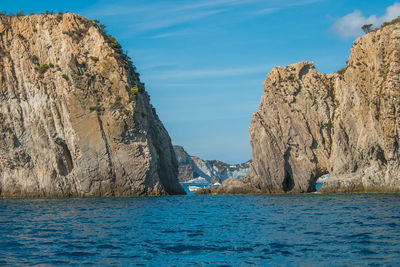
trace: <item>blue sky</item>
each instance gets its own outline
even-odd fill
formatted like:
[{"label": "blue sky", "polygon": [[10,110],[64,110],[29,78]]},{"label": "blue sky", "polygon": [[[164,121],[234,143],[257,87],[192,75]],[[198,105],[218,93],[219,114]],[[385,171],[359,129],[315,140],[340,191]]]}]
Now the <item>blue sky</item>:
[{"label": "blue sky", "polygon": [[367,23],[379,24],[400,15],[400,4],[394,1],[376,0],[353,1],[343,0],[209,0],[183,1],[179,0],[91,1],[10,1],[3,3],[0,9],[7,13],[22,10],[26,13],[50,11],[68,11],[82,14],[90,19],[97,19],[107,26],[106,31],[116,37],[133,60],[151,97],[151,101],[171,136],[173,144],[183,145],[190,154],[206,159],[217,159],[230,163],[241,163],[251,158],[248,129],[251,116],[256,110],[263,92],[262,84],[268,72],[275,66],[283,66],[301,61],[313,61],[320,72],[329,73],[344,67],[354,38],[362,34],[360,26]]}]

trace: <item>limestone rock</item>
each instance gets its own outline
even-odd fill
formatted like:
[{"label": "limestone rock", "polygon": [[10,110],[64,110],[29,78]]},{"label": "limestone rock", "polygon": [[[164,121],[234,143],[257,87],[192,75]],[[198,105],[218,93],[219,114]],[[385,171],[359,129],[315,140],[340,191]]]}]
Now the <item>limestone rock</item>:
[{"label": "limestone rock", "polygon": [[337,74],[335,80],[336,89],[335,98],[336,103],[334,122],[334,139],[330,158],[331,176],[319,191],[325,192],[400,192],[399,151],[400,99],[400,24],[396,23],[385,27],[377,31],[368,34],[356,40],[351,50],[350,56],[345,69],[341,74]]},{"label": "limestone rock", "polygon": [[196,171],[195,172],[196,167],[190,156],[184,149],[182,146],[174,146],[174,149],[175,153],[178,163],[178,178],[180,182],[184,182],[192,180],[199,177],[199,176]]},{"label": "limestone rock", "polygon": [[249,169],[251,160],[241,164],[229,164],[222,162],[218,160],[204,160],[199,158],[195,156],[191,156],[186,152],[182,146],[174,146],[174,150],[178,161],[178,165],[179,173],[178,177],[180,182],[185,182],[192,181],[203,177],[208,184],[220,183],[229,178],[240,178],[244,177],[247,173]]},{"label": "limestone rock", "polygon": [[177,179],[177,163],[169,136],[149,102],[149,97],[144,88],[128,57],[123,54],[120,46],[114,38],[105,34],[96,24],[78,15],[67,13],[63,15],[36,15],[9,17],[0,15],[0,197],[43,196],[117,196],[185,194]]},{"label": "limestone rock", "polygon": [[[316,71],[313,63],[303,62],[288,66],[283,69],[279,67],[273,69],[268,75],[264,84],[264,94],[261,100],[258,111],[253,114],[249,129],[253,159],[249,173],[242,181],[245,192],[260,193],[298,193],[315,191],[315,182],[319,176],[330,173],[331,177],[322,187],[321,192],[400,192],[399,151],[400,105],[400,24],[396,23],[372,32],[356,40],[351,50],[349,59],[345,68],[335,73],[327,75]],[[237,191],[227,181],[218,189],[210,189],[215,193],[229,194]]]}]

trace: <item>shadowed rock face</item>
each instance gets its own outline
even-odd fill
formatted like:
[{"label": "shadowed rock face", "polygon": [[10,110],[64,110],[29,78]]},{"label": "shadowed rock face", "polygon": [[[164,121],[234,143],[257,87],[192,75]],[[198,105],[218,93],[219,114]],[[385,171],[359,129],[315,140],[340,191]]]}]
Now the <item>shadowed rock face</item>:
[{"label": "shadowed rock face", "polygon": [[331,176],[323,186],[320,192],[400,192],[399,154],[398,150],[400,121],[400,24],[393,24],[359,38],[354,43],[345,69],[329,75],[318,73],[312,63],[303,62],[288,66],[283,69],[279,67],[273,69],[268,75],[264,84],[264,94],[261,100],[258,111],[253,114],[249,129],[253,158],[249,174],[240,181],[226,180],[220,188],[203,190],[197,193],[225,194],[238,193],[298,193],[314,191],[316,178],[329,172]]},{"label": "shadowed rock face", "polygon": [[169,136],[149,102],[149,97],[130,62],[115,39],[104,34],[97,25],[78,15],[67,13],[63,15],[35,15],[16,17],[0,16],[0,196],[6,197],[39,196],[119,196],[185,194],[177,179],[177,163]]}]

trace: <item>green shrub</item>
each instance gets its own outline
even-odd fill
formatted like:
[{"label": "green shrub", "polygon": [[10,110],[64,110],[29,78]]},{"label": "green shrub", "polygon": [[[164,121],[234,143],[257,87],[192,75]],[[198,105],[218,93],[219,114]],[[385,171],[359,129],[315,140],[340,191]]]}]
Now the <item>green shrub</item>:
[{"label": "green shrub", "polygon": [[371,27],[374,25],[372,24],[366,24],[361,27],[361,29],[365,32],[363,33],[367,33],[371,32]]},{"label": "green shrub", "polygon": [[98,107],[96,106],[90,106],[89,109],[90,112],[97,111],[98,109]]},{"label": "green shrub", "polygon": [[84,32],[83,32],[79,29],[74,29],[76,30],[68,31],[63,31],[62,33],[67,35],[71,37],[74,40],[79,42],[79,41],[82,37]]},{"label": "green shrub", "polygon": [[122,102],[120,100],[116,100],[114,103],[114,107],[118,108],[122,106]]},{"label": "green shrub", "polygon": [[71,32],[75,35],[76,35],[76,38],[81,38],[82,36],[82,31],[81,33],[80,29],[77,29]]},{"label": "green shrub", "polygon": [[296,79],[296,75],[292,73],[291,73],[288,78],[288,80],[293,81]]},{"label": "green shrub", "polygon": [[32,55],[31,58],[32,61],[36,63],[37,63],[39,59],[36,55]]},{"label": "green shrub", "polygon": [[396,18],[389,22],[385,22],[381,25],[381,29],[382,28],[386,26],[393,25],[391,24],[399,23],[400,21],[400,16]]},{"label": "green shrub", "polygon": [[68,74],[62,74],[62,78],[65,78],[63,79],[68,80],[69,79],[67,75]]},{"label": "green shrub", "polygon": [[50,63],[47,65],[51,68],[54,68],[54,64]]},{"label": "green shrub", "polygon": [[88,57],[95,62],[97,62],[99,59],[100,58],[93,56]]},{"label": "green shrub", "polygon": [[136,96],[139,91],[139,89],[137,85],[136,84],[133,88],[132,86],[132,89],[130,93],[132,97],[136,97]]},{"label": "green shrub", "polygon": [[123,112],[124,114],[128,116],[129,114],[130,116],[130,111],[128,109],[124,109]]},{"label": "green shrub", "polygon": [[62,22],[63,17],[63,13],[61,12],[59,12],[56,17],[56,20],[60,22],[61,20]]},{"label": "green shrub", "polygon": [[343,75],[345,72],[347,68],[347,66],[343,68],[336,72],[340,75]]},{"label": "green shrub", "polygon": [[39,71],[38,69],[40,75],[42,75],[51,67],[47,64],[43,64],[39,67]]},{"label": "green shrub", "polygon": [[90,21],[92,26],[98,25],[97,24],[101,21],[94,19],[96,20],[92,20]]}]

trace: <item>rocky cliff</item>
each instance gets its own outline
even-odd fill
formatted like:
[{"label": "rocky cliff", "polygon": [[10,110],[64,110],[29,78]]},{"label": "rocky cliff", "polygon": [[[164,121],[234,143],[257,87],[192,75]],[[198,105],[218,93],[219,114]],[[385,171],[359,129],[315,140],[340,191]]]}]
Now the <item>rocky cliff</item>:
[{"label": "rocky cliff", "polygon": [[320,192],[400,192],[399,152],[400,104],[400,23],[389,23],[384,27],[369,33],[355,41],[345,68],[337,72],[328,75],[317,72],[313,63],[303,62],[285,67],[274,68],[268,75],[264,83],[264,92],[257,112],[253,114],[249,129],[253,159],[248,175],[242,180],[226,180],[219,189],[208,189],[198,193],[298,193],[315,191],[315,182],[319,176],[329,173],[330,177],[321,188]]},{"label": "rocky cliff", "polygon": [[220,183],[229,178],[241,178],[245,176],[249,169],[250,165],[250,161],[240,164],[229,164],[222,162],[218,160],[204,160],[199,158],[195,156],[191,156],[186,152],[182,146],[174,146],[174,150],[178,161],[178,165],[179,173],[178,177],[180,182],[196,182],[196,181],[209,184]]},{"label": "rocky cliff", "polygon": [[177,179],[177,163],[169,136],[149,102],[149,97],[128,57],[122,53],[121,47],[115,39],[104,32],[104,26],[74,14],[68,13],[54,15],[48,14],[11,17],[0,15],[0,197],[41,196],[117,196],[185,194]]}]

